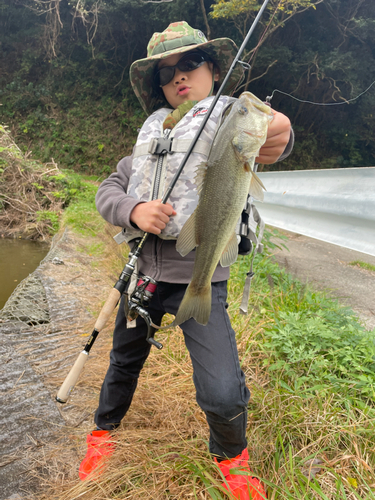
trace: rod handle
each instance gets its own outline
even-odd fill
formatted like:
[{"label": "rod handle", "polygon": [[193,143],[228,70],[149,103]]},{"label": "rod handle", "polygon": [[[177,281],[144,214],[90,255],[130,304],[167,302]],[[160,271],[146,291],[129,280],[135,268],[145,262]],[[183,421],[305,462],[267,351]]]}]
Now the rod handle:
[{"label": "rod handle", "polygon": [[79,355],[76,361],[65,379],[58,392],[56,396],[56,401],[60,403],[66,403],[70,395],[76,384],[79,377],[88,358],[88,352],[82,351]]},{"label": "rod handle", "polygon": [[101,310],[94,327],[99,333],[102,330],[110,317],[116,306],[121,296],[121,294],[116,288],[112,288],[112,289],[102,309]]}]

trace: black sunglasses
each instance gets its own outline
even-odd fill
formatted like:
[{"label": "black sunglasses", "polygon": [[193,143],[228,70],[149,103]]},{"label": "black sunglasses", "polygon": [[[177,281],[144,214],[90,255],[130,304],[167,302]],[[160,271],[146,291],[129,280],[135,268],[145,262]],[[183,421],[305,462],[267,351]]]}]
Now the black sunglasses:
[{"label": "black sunglasses", "polygon": [[154,79],[156,85],[162,87],[168,84],[174,77],[176,68],[183,72],[189,72],[194,70],[198,68],[203,65],[205,61],[210,61],[209,57],[203,53],[197,52],[189,52],[180,59],[176,65],[172,66],[165,66],[156,71]]}]

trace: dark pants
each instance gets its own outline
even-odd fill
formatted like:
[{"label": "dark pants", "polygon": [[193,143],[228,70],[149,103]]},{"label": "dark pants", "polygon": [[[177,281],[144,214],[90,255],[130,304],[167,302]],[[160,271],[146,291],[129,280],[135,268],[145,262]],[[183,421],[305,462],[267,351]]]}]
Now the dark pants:
[{"label": "dark pants", "polygon": [[[231,326],[227,311],[227,298],[226,282],[212,283],[212,309],[209,323],[205,326],[200,325],[192,318],[181,325],[194,370],[193,379],[195,385],[197,402],[205,413],[210,430],[209,449],[215,456],[232,458],[240,454],[247,445],[246,435],[247,413],[247,404],[251,394],[245,384],[245,377],[240,367],[234,331]],[[138,316],[136,328],[127,329],[124,311],[123,298],[119,306],[113,338],[113,348],[110,355],[110,365],[101,390],[99,405],[95,417],[96,425],[102,429],[110,430],[117,427],[130,406],[140,373],[150,351],[150,345],[146,340],[147,326],[142,318]],[[188,285],[158,282],[158,287],[148,309],[153,322],[160,325],[164,313],[170,313],[175,315]]]}]

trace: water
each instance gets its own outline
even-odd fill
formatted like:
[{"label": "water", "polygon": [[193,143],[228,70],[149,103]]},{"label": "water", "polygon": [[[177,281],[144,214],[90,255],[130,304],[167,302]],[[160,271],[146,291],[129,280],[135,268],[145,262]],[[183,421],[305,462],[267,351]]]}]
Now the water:
[{"label": "water", "polygon": [[0,239],[0,309],[2,309],[10,295],[19,283],[37,268],[41,260],[45,257],[49,250],[49,244],[27,240],[15,239]]}]

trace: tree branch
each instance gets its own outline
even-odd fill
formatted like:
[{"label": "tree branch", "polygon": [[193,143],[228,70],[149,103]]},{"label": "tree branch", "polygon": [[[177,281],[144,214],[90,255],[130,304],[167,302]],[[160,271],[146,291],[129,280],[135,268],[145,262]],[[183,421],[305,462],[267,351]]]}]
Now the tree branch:
[{"label": "tree branch", "polygon": [[204,0],[200,0],[200,2],[202,13],[204,20],[206,28],[207,37],[210,41],[211,35],[211,30],[209,25],[205,7],[204,4]]}]

